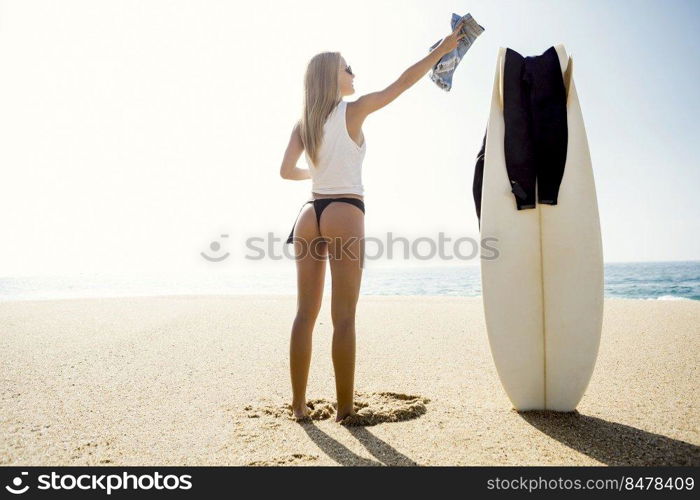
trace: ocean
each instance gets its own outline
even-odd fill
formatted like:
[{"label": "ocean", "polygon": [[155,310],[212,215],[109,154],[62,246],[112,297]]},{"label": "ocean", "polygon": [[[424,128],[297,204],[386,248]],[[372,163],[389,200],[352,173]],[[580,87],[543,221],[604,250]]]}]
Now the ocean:
[{"label": "ocean", "polygon": [[[266,269],[252,270],[245,272],[229,271],[213,268],[204,272],[184,274],[179,273],[87,274],[8,277],[0,278],[0,301],[133,296],[219,294],[296,294],[296,271],[293,261],[275,270]],[[677,262],[606,263],[604,267],[605,282],[604,297],[661,300],[700,300],[700,261]],[[360,294],[365,295],[416,295],[481,296],[480,268],[476,266],[427,266],[369,267],[364,269]],[[327,266],[325,282],[325,295],[331,294],[331,272]]]}]

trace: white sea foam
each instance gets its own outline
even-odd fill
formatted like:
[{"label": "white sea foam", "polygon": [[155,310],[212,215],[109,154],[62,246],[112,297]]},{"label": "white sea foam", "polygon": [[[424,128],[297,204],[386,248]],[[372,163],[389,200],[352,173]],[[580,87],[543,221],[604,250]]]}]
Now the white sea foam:
[{"label": "white sea foam", "polygon": [[693,300],[691,299],[686,297],[682,297],[670,295],[664,295],[657,297],[656,300]]}]

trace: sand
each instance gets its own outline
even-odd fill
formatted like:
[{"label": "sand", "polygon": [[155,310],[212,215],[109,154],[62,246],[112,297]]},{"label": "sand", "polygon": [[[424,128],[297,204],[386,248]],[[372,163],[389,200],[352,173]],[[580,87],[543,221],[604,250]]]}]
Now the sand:
[{"label": "sand", "polygon": [[360,425],[338,425],[334,420],[334,384],[331,357],[330,297],[326,296],[316,329],[308,394],[313,420],[295,423],[289,410],[288,341],[296,304],[295,296],[181,296],[12,302],[0,303],[1,396],[0,429],[0,465],[619,465],[700,465],[699,398],[700,302],[606,299],[600,354],[592,379],[576,413],[566,414],[547,412],[516,413],[503,390],[490,354],[480,298],[380,296],[361,296],[358,306],[356,390]]}]

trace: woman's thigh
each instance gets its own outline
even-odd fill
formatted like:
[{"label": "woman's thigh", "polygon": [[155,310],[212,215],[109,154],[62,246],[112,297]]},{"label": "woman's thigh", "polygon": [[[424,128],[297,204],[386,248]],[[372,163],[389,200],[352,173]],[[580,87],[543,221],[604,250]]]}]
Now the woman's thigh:
[{"label": "woman's thigh", "polygon": [[328,250],[332,279],[332,316],[335,323],[339,321],[354,321],[355,309],[359,296],[365,248],[364,243],[364,213],[356,206],[343,202],[331,202],[324,210],[321,217],[320,233],[328,242]]},{"label": "woman's thigh", "polygon": [[297,286],[298,294],[297,311],[302,314],[306,314],[312,317],[317,315],[321,306],[324,285],[326,262],[328,255],[327,244],[322,240],[316,219],[314,208],[312,204],[308,204],[299,215],[294,230],[294,249],[297,271]]}]

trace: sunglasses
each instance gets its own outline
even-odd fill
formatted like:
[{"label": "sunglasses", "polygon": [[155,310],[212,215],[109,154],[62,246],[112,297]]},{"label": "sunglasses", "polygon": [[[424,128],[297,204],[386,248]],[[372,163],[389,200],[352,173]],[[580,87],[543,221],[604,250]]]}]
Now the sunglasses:
[{"label": "sunglasses", "polygon": [[352,71],[350,66],[348,65],[345,69],[345,71],[351,75],[355,76],[354,75]]}]

